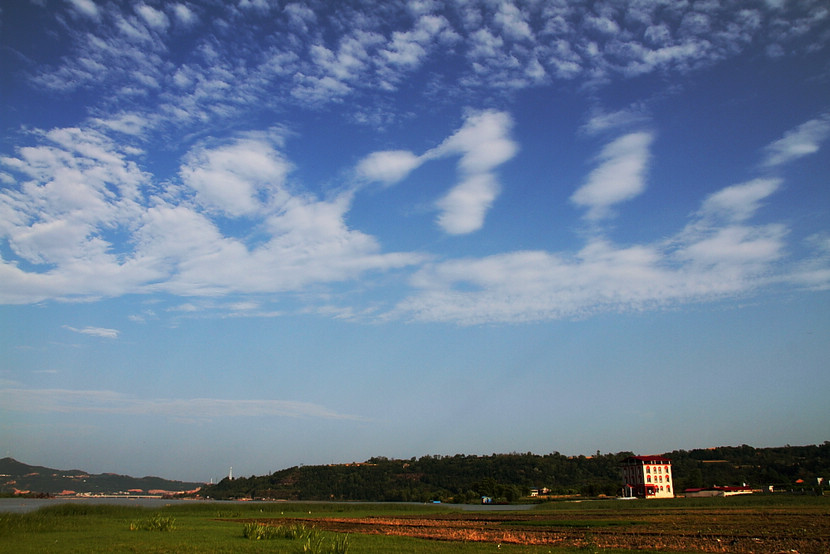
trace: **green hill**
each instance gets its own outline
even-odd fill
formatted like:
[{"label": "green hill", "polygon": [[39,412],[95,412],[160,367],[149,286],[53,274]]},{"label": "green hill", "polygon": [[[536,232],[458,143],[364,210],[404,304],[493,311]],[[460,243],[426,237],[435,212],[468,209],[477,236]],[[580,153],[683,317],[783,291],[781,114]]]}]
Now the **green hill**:
[{"label": "green hill", "polygon": [[[483,495],[510,503],[529,494],[531,489],[547,489],[551,495],[618,495],[622,486],[620,464],[631,452],[590,456],[567,456],[557,453],[543,455],[514,453],[488,455],[426,456],[407,460],[378,458],[355,464],[291,467],[266,476],[230,479],[203,488],[200,494],[218,499],[247,498],[306,500],[431,501],[476,502]],[[830,441],[821,445],[756,448],[746,446],[676,451],[662,454],[671,459],[677,489],[718,485],[746,485],[765,489],[772,484],[778,490],[812,490],[817,488],[817,477],[830,478]]]}]

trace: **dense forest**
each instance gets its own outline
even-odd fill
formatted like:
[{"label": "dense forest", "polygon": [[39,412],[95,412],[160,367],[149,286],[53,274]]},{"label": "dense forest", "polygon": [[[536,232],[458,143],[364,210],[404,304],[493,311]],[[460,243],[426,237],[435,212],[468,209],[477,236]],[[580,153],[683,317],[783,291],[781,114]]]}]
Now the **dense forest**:
[{"label": "dense forest", "polygon": [[[622,486],[620,464],[631,452],[610,453],[591,456],[566,456],[555,452],[547,455],[513,453],[484,455],[427,456],[405,460],[376,457],[362,463],[295,467],[278,471],[268,476],[228,479],[202,489],[201,495],[218,499],[244,498],[261,499],[326,500],[478,502],[483,495],[502,502],[513,502],[528,496],[532,488],[552,495],[612,496],[619,494]],[[672,462],[676,489],[746,484],[766,491],[771,484],[777,490],[819,490],[817,477],[830,478],[830,440],[821,445],[756,448],[746,445],[664,453]]]}]

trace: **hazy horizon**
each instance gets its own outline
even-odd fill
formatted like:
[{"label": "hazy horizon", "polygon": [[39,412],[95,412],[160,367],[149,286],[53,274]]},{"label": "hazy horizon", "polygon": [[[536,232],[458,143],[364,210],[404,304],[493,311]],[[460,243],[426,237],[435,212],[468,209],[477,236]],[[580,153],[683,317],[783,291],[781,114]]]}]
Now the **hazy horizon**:
[{"label": "hazy horizon", "polygon": [[657,452],[727,445],[821,444],[830,425],[827,391],[830,385],[830,10],[819,0],[716,3],[411,0],[336,2],[283,0],[100,2],[94,0],[30,0],[0,8],[0,115],[0,452],[42,465],[202,482],[224,474],[261,475],[286,467],[439,454]]}]

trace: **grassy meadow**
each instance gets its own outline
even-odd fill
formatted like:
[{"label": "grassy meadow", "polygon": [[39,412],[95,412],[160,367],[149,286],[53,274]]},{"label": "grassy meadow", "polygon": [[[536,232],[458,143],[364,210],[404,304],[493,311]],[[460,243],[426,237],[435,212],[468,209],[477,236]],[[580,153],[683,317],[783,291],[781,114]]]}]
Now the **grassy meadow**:
[{"label": "grassy meadow", "polygon": [[[670,524],[672,536],[658,546],[662,552],[684,551],[684,537],[722,537],[749,533],[763,537],[786,533],[787,522],[769,530],[759,525],[780,514],[794,514],[823,526],[830,521],[830,498],[814,497],[760,497],[639,501],[562,502],[543,504],[527,512],[465,512],[448,505],[256,503],[197,503],[175,502],[159,509],[74,503],[49,506],[30,513],[0,513],[0,552],[28,553],[57,552],[192,552],[381,553],[454,552],[565,553],[654,551],[642,546],[629,550],[604,546],[602,542],[619,530],[630,533],[644,528],[653,536],[654,530]],[[471,540],[440,540],[383,534],[345,533],[326,530],[325,520],[356,521],[426,522],[439,528],[463,522],[487,521],[488,529],[518,529],[530,536],[541,530],[547,533],[579,533],[581,538],[567,546],[512,544]],[[826,540],[820,528],[812,533],[822,541]],[[816,542],[817,548],[824,548],[827,542]]]},{"label": "grassy meadow", "polygon": [[312,504],[200,504],[174,503],[160,509],[101,505],[65,504],[47,507],[30,513],[0,513],[0,552],[18,553],[69,552],[143,552],[172,553],[203,552],[222,553],[273,552],[337,552],[335,543],[340,535],[348,540],[346,547],[340,551],[357,553],[474,552],[490,551],[523,552],[548,552],[546,549],[486,545],[449,543],[404,537],[319,532],[317,539],[322,539],[311,544],[303,537],[276,537],[259,539],[246,537],[246,524],[242,521],[254,518],[294,518],[312,515],[316,517],[363,517],[381,515],[435,514],[447,509],[431,506]]}]

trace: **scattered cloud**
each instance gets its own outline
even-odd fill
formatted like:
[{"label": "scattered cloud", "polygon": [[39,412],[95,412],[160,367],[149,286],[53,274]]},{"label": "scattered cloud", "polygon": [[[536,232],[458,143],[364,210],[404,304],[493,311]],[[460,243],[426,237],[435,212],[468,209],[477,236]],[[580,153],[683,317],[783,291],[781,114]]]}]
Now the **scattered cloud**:
[{"label": "scattered cloud", "polygon": [[[622,247],[599,235],[577,252],[518,251],[481,259],[436,261],[426,253],[385,251],[380,239],[349,224],[358,189],[317,194],[293,179],[286,132],[237,133],[226,139],[204,139],[203,128],[250,128],[236,120],[251,108],[275,112],[300,105],[314,109],[356,97],[382,111],[386,95],[403,87],[415,98],[432,82],[473,105],[497,105],[488,99],[554,79],[579,80],[586,89],[600,87],[612,77],[624,78],[656,72],[685,73],[740,53],[752,42],[786,53],[823,44],[827,9],[812,3],[772,3],[738,11],[716,3],[659,5],[645,2],[623,12],[603,0],[588,8],[545,2],[392,3],[367,16],[364,10],[319,10],[297,2],[278,9],[248,1],[246,10],[216,5],[211,15],[193,4],[105,6],[86,0],[73,0],[57,8],[102,23],[61,26],[68,52],[56,64],[31,68],[30,82],[51,92],[93,91],[103,99],[79,125],[25,132],[30,143],[1,158],[0,221],[0,302],[29,303],[50,299],[87,299],[159,292],[198,297],[261,293],[294,294],[392,270],[414,271],[415,293],[398,306],[418,318],[489,321],[576,315],[600,306],[637,307],[715,294],[715,281],[731,283],[722,290],[746,291],[785,254],[786,225],[749,225],[750,219],[783,182],[761,178],[726,188],[706,198],[690,223],[669,241]],[[479,232],[503,188],[497,171],[519,152],[509,112],[494,109],[468,112],[458,128],[435,147],[419,153],[404,149],[371,152],[355,165],[353,177],[391,187],[431,161],[457,157],[455,181],[433,202],[438,229],[451,236]],[[615,207],[645,192],[656,132],[641,130],[652,121],[644,107],[633,104],[623,109],[593,112],[579,131],[591,137],[616,136],[601,149],[593,168],[569,198],[591,225],[613,216]],[[830,134],[830,115],[824,113],[786,133],[764,150],[763,167],[774,168],[816,152]],[[169,179],[150,174],[144,157],[156,140],[183,154]],[[824,257],[817,255],[805,281],[822,287]],[[499,303],[502,298],[522,299],[542,285],[549,301]],[[541,276],[503,284],[505,267],[519,276]],[[619,286],[592,272],[599,269],[619,278]],[[240,306],[236,314],[274,313]],[[188,34],[188,27],[205,24],[207,32]],[[378,113],[364,123],[391,120]],[[257,43],[242,62],[238,52]],[[480,268],[479,276],[468,276],[466,266]],[[583,293],[598,298],[596,305],[581,299]],[[171,145],[169,136],[186,137]]]},{"label": "scattered cloud", "polygon": [[[54,144],[19,148],[19,156],[0,159],[1,163],[27,180],[27,186],[0,191],[0,211],[8,216],[0,223],[1,232],[17,256],[43,269],[34,270],[0,259],[0,272],[4,283],[0,295],[5,303],[34,302],[47,298],[105,296],[158,291],[189,295],[214,295],[232,292],[296,292],[312,284],[351,280],[368,271],[406,267],[424,258],[418,253],[383,253],[375,238],[347,227],[345,219],[353,198],[350,193],[324,200],[307,193],[289,191],[284,184],[291,167],[269,137],[249,135],[216,145],[196,147],[185,157],[180,170],[181,182],[154,189],[160,194],[147,195],[149,177],[130,158],[141,153],[118,147],[95,130],[56,129],[42,135]],[[239,221],[235,233],[223,233],[221,222],[228,217]]]},{"label": "scattered cloud", "polygon": [[[409,77],[426,68],[466,95],[488,96],[536,86],[557,79],[583,81],[588,87],[601,86],[615,76],[630,77],[657,72],[685,73],[733,57],[755,43],[780,56],[816,48],[830,40],[823,27],[828,11],[817,2],[787,3],[780,6],[760,5],[741,10],[725,4],[680,4],[640,3],[623,11],[603,0],[591,6],[485,1],[436,4],[388,3],[369,17],[364,10],[315,8],[295,1],[278,10],[264,3],[261,9],[240,9],[236,6],[214,7],[207,34],[170,33],[171,19],[184,30],[201,22],[195,6],[180,2],[162,9],[143,2],[131,9],[108,5],[104,10],[90,0],[71,0],[68,4],[71,13],[105,22],[92,29],[64,29],[72,46],[58,67],[45,67],[31,75],[39,86],[63,91],[94,88],[108,95],[113,103],[158,95],[161,110],[150,117],[152,126],[199,126],[210,120],[229,120],[240,114],[240,105],[321,107],[356,95],[383,98],[403,84],[417,86]],[[238,47],[256,37],[259,53],[240,65],[233,62]],[[228,19],[244,24],[247,32],[235,35],[225,23]],[[344,31],[332,37],[319,30],[333,28]],[[169,51],[192,52],[180,58],[166,55]],[[225,41],[230,50],[217,47]]]},{"label": "scattered cloud", "polygon": [[422,321],[444,321],[467,325],[494,323],[512,323],[583,317],[605,311],[637,311],[749,294],[759,288],[790,281],[828,285],[829,249],[827,240],[817,240],[825,255],[818,254],[808,266],[781,273],[775,264],[786,254],[787,227],[779,224],[751,225],[746,223],[761,206],[761,201],[777,191],[780,180],[760,179],[726,188],[707,197],[688,225],[668,240],[648,244],[620,246],[601,236],[594,236],[577,252],[519,251],[477,258],[465,258],[426,264],[414,274],[410,282],[415,292],[396,306],[392,313],[393,317],[408,317]]}]

